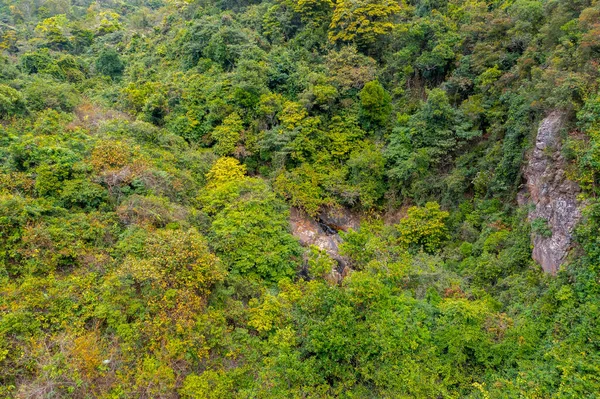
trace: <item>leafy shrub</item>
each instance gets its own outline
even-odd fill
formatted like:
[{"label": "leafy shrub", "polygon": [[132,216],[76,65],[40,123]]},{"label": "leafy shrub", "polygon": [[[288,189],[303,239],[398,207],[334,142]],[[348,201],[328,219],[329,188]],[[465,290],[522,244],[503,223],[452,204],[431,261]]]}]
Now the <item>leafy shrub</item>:
[{"label": "leafy shrub", "polygon": [[112,48],[102,50],[98,56],[95,62],[96,71],[103,75],[108,76],[115,79],[121,76],[125,68],[125,64],[121,59],[118,53]]},{"label": "leafy shrub", "polygon": [[224,119],[222,124],[214,129],[212,133],[212,137],[216,142],[214,149],[217,154],[221,156],[225,156],[233,154],[240,139],[243,131],[243,126],[242,121],[238,114],[234,113]]},{"label": "leafy shrub", "polygon": [[25,113],[25,104],[22,96],[20,92],[6,85],[0,84],[0,119],[3,119]]},{"label": "leafy shrub", "polygon": [[53,82],[37,77],[23,91],[27,105],[32,111],[41,111],[50,108],[59,111],[72,112],[79,100],[75,88],[69,84]]},{"label": "leafy shrub", "polygon": [[407,211],[407,216],[400,221],[396,226],[399,233],[399,241],[410,249],[415,250],[422,249],[428,252],[433,252],[440,248],[443,243],[448,237],[448,231],[445,223],[449,216],[448,212],[440,210],[440,206],[436,203],[430,202],[423,207],[410,207]]},{"label": "leafy shrub", "polygon": [[550,238],[552,235],[552,231],[549,226],[547,220],[543,218],[536,218],[531,222],[531,226],[532,232],[544,238]]}]

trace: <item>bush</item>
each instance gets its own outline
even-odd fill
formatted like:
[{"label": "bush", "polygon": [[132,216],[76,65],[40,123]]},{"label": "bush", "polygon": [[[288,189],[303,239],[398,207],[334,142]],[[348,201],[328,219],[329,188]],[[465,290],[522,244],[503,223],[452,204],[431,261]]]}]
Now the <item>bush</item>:
[{"label": "bush", "polygon": [[119,78],[122,74],[125,68],[125,65],[118,53],[114,49],[110,48],[102,50],[95,62],[96,71],[101,74],[111,77],[113,79]]},{"label": "bush", "polygon": [[9,117],[23,114],[25,111],[25,104],[22,96],[20,92],[6,85],[0,84],[0,119],[4,119]]},{"label": "bush", "polygon": [[20,69],[24,72],[28,74],[34,74],[46,72],[47,70],[51,69],[54,64],[54,61],[48,50],[49,49],[41,49],[33,52],[25,53],[20,59]]},{"label": "bush", "polygon": [[549,226],[547,220],[543,218],[535,218],[531,223],[531,228],[534,233],[544,238],[548,238],[552,237],[552,231]]},{"label": "bush", "polygon": [[422,249],[431,253],[439,249],[443,243],[448,237],[447,227],[445,223],[449,216],[448,212],[440,210],[439,204],[433,202],[429,202],[423,207],[410,207],[407,212],[407,216],[400,221],[396,226],[400,235],[399,241],[408,248],[414,250]]},{"label": "bush", "polygon": [[78,96],[74,87],[66,83],[53,82],[49,80],[40,78],[35,78],[24,90],[25,99],[28,106],[32,111],[41,111],[50,108],[59,111],[69,112],[73,111],[79,100]]}]

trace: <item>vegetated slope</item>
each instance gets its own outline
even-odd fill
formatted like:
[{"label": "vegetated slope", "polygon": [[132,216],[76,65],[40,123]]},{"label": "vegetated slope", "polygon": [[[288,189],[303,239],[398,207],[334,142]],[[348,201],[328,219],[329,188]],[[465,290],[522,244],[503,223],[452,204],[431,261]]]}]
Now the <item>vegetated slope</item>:
[{"label": "vegetated slope", "polygon": [[[590,0],[450,0],[170,1],[0,0],[0,397],[27,398],[593,398],[600,390],[599,253],[600,206],[597,202],[600,149],[600,99],[597,86],[600,49],[600,5]],[[563,177],[573,182],[582,216],[571,238],[573,248],[555,276],[546,274],[532,259],[532,243],[550,239],[557,227],[517,198],[531,170],[526,166],[541,120],[555,111],[564,119],[557,143],[532,157],[559,160]],[[341,281],[330,276],[337,260],[315,247],[302,247],[289,228],[290,211],[315,218],[325,209],[343,207],[364,216],[359,229],[342,232],[334,244],[348,266]]]}]

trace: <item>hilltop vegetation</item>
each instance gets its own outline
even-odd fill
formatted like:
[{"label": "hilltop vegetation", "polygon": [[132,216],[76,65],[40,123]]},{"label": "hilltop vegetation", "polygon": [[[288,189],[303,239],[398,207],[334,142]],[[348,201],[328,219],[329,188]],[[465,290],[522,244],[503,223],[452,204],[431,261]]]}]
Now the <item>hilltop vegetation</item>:
[{"label": "hilltop vegetation", "polygon": [[[593,0],[71,0],[0,0],[0,398],[594,398],[600,390],[600,131],[600,3]],[[575,231],[573,252],[556,276],[545,274],[531,258],[532,237],[552,235],[546,220],[527,220],[528,207],[516,204],[523,183],[522,169],[540,122],[553,109],[566,115],[562,154],[568,165],[565,174],[580,185],[584,216]],[[330,276],[337,262],[317,247],[304,248],[289,230],[291,206],[315,218],[323,209],[344,208],[364,217],[359,229],[341,232],[340,252],[349,269],[340,283]]]}]

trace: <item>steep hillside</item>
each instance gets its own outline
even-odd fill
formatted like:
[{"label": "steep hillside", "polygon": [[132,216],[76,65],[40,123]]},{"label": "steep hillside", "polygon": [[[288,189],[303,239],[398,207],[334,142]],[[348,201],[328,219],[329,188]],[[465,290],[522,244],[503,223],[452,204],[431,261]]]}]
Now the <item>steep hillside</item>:
[{"label": "steep hillside", "polygon": [[0,398],[595,398],[600,390],[600,113],[600,3],[594,0],[353,0],[0,0]]}]

